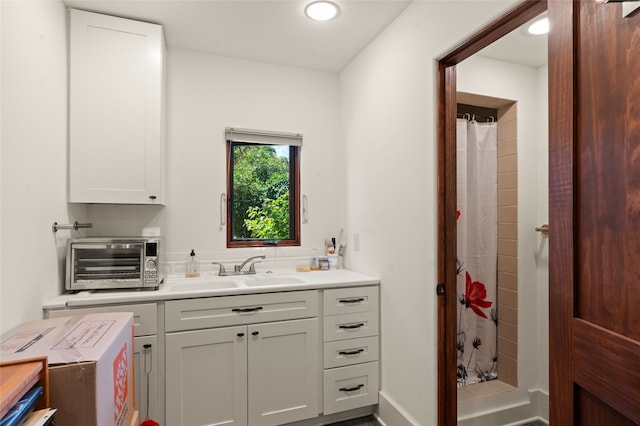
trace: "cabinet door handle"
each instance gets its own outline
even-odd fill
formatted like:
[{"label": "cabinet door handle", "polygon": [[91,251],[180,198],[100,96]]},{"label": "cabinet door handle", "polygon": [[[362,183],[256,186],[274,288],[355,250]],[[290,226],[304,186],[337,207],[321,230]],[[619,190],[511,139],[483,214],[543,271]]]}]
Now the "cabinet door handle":
[{"label": "cabinet door handle", "polygon": [[347,388],[340,388],[339,391],[348,392],[352,392],[360,389],[365,386],[363,385],[365,384],[360,384],[358,385],[353,387]]},{"label": "cabinet door handle", "polygon": [[362,323],[358,323],[360,324],[342,325],[340,325],[339,328],[342,329],[357,329],[362,327],[366,324]]},{"label": "cabinet door handle", "polygon": [[246,334],[244,333],[240,332],[242,333],[237,333],[237,337],[242,337]]},{"label": "cabinet door handle", "polygon": [[150,194],[149,199],[154,200],[158,199],[157,198],[155,195],[151,195]]},{"label": "cabinet door handle", "polygon": [[263,308],[259,306],[260,307],[248,308],[233,308],[231,312],[244,313],[256,312],[263,309]]},{"label": "cabinet door handle", "polygon": [[360,349],[348,351],[339,351],[338,354],[341,355],[357,355],[365,351],[361,347]]},{"label": "cabinet door handle", "polygon": [[339,299],[338,301],[339,303],[348,304],[359,303],[364,301],[366,299],[362,298],[353,298],[351,299]]},{"label": "cabinet door handle", "polygon": [[254,331],[251,333],[254,337],[255,336],[259,335],[259,332],[258,331]]}]

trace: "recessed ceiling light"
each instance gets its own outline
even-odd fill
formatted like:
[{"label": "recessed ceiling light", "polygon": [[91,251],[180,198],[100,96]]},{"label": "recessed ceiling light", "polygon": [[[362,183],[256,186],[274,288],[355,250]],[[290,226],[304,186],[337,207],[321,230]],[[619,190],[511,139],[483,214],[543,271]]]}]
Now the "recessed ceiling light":
[{"label": "recessed ceiling light", "polygon": [[313,2],[307,5],[305,9],[305,14],[310,18],[317,21],[328,21],[333,19],[339,14],[340,10],[337,4],[330,1],[321,0]]},{"label": "recessed ceiling light", "polygon": [[547,17],[545,17],[531,23],[527,28],[527,33],[531,35],[538,35],[547,34],[549,31],[549,21]]}]

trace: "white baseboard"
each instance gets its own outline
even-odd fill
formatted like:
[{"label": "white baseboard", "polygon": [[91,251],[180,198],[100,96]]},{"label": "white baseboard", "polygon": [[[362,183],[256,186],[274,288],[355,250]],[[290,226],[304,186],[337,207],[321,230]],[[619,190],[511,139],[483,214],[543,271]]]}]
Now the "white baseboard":
[{"label": "white baseboard", "polygon": [[383,392],[379,392],[379,401],[377,417],[380,423],[384,426],[415,426],[419,424],[415,421],[402,410],[396,403],[386,396]]}]

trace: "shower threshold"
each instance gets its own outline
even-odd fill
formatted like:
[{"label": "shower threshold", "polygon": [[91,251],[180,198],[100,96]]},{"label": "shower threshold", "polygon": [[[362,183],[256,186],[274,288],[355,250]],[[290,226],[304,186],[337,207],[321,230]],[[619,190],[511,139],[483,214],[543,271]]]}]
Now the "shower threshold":
[{"label": "shower threshold", "polygon": [[459,387],[457,389],[457,396],[458,402],[462,402],[492,396],[511,391],[516,390],[517,388],[501,381],[498,379],[485,382]]}]

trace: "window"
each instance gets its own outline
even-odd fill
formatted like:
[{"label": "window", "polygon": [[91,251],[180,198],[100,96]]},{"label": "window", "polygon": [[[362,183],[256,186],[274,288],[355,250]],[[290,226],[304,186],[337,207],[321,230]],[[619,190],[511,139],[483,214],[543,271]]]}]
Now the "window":
[{"label": "window", "polygon": [[271,245],[288,246],[300,246],[300,230],[299,155],[303,136],[295,134],[284,134],[227,128],[226,132],[227,150],[227,247],[250,247]]}]

